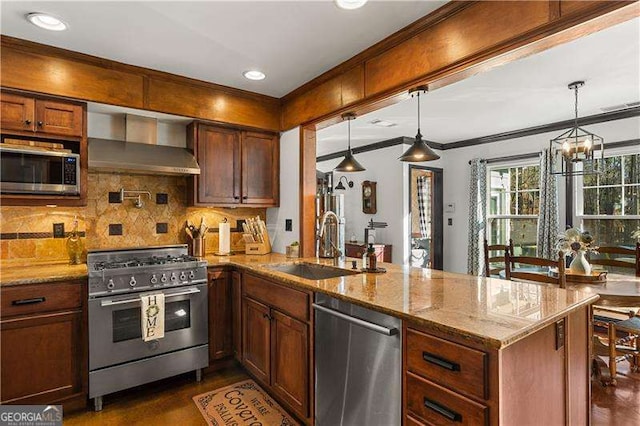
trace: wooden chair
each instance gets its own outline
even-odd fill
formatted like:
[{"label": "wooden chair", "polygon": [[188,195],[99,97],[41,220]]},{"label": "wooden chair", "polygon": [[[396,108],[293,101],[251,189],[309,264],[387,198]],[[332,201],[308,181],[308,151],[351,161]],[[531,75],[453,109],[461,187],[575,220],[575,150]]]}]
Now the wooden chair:
[{"label": "wooden chair", "polygon": [[[505,266],[506,279],[510,280],[515,279],[527,281],[541,282],[558,285],[561,289],[566,287],[565,263],[564,254],[561,250],[556,261],[537,257],[517,256],[512,256],[507,249],[504,260]],[[516,264],[543,267],[550,267],[557,268],[558,272],[558,277],[550,276],[545,273],[541,273],[526,271],[519,271],[513,267]]]},{"label": "wooden chair", "polygon": [[605,325],[608,329],[608,338],[605,344],[602,338],[596,335],[593,336],[593,352],[598,356],[609,357],[609,362],[608,366],[600,358],[595,357],[592,367],[592,371],[596,377],[600,379],[603,386],[616,385],[617,367],[617,363],[625,359],[629,360],[632,372],[638,372],[640,369],[640,317],[630,315],[629,319],[621,320],[608,321],[604,324],[599,324],[599,321],[594,319],[594,324]]},{"label": "wooden chair", "polygon": [[[599,247],[598,250],[598,255],[606,255],[606,257],[601,257],[589,258],[589,262],[593,265],[597,265],[635,269],[635,276],[640,277],[640,243],[636,243],[635,248],[627,248],[611,246]],[[635,260],[635,262],[624,261],[619,258],[624,256]],[[611,259],[610,255],[615,255],[615,257]]]},{"label": "wooden chair", "polygon": [[[513,242],[511,238],[508,245],[488,245],[488,241],[484,238],[484,251],[485,269],[485,273],[486,277],[499,276],[499,272],[505,268],[495,268],[491,269],[491,263],[504,263],[504,256],[507,250],[513,254]],[[491,258],[489,252],[501,252],[492,257]]]}]

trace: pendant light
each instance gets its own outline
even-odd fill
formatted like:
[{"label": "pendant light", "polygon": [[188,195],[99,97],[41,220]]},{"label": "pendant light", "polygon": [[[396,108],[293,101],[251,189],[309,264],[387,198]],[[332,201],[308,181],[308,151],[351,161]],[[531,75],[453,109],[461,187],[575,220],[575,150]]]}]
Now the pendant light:
[{"label": "pendant light", "polygon": [[550,148],[551,162],[550,173],[567,176],[580,175],[596,174],[600,173],[603,166],[604,152],[604,140],[603,138],[583,129],[578,126],[578,89],[584,86],[584,81],[576,81],[568,85],[569,90],[574,90],[575,95],[574,114],[574,123],[573,127],[550,141]]},{"label": "pendant light", "polygon": [[423,162],[435,160],[440,158],[427,144],[422,138],[422,135],[420,131],[420,92],[427,93],[427,86],[420,86],[409,91],[412,97],[417,96],[418,112],[418,129],[415,140],[409,149],[407,149],[399,159],[406,162]]},{"label": "pendant light", "polygon": [[334,170],[341,172],[358,172],[366,170],[361,164],[357,162],[353,155],[352,150],[350,144],[350,121],[356,118],[356,113],[346,113],[342,115],[342,118],[348,120],[348,150],[344,158],[338,165]]}]

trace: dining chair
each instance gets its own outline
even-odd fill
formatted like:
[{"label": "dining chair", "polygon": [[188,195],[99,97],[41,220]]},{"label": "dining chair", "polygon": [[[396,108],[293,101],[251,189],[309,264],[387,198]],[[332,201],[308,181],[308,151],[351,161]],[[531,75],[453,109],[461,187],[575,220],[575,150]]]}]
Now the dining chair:
[{"label": "dining chair", "polygon": [[[592,371],[604,386],[612,385],[616,386],[617,364],[625,359],[629,361],[632,373],[640,371],[640,317],[631,315],[628,319],[622,320],[618,319],[613,321],[608,321],[603,324],[594,318],[594,325],[607,325],[608,335],[605,343],[603,338],[597,335],[593,335],[593,352],[596,356],[592,366]],[[608,357],[609,361],[608,365],[597,356]]]},{"label": "dining chair", "polygon": [[[635,248],[629,248],[617,246],[600,246],[597,251],[598,256],[589,255],[589,264],[624,268],[635,269],[635,276],[640,277],[640,242],[636,242]],[[623,257],[628,259],[630,260],[623,260]],[[605,257],[600,257],[600,255],[605,255]]]},{"label": "dining chair", "polygon": [[[566,288],[566,281],[564,253],[560,250],[557,260],[551,260],[543,258],[524,256],[512,256],[507,249],[504,260],[505,264],[505,275],[507,280],[511,280],[515,279],[519,280],[539,282],[553,284],[557,285],[561,288]],[[546,272],[538,272],[534,270],[541,267],[557,268],[557,276],[552,276]],[[517,263],[518,268],[514,268]]]},{"label": "dining chair", "polygon": [[[513,254],[514,251],[512,239],[509,239],[509,245],[489,245],[487,240],[484,238],[484,251],[485,269],[485,273],[486,277],[492,277],[490,276],[498,277],[501,270],[505,268],[491,268],[491,263],[503,263],[505,258],[504,257],[507,250]],[[494,256],[490,256],[490,252],[498,252]]]}]

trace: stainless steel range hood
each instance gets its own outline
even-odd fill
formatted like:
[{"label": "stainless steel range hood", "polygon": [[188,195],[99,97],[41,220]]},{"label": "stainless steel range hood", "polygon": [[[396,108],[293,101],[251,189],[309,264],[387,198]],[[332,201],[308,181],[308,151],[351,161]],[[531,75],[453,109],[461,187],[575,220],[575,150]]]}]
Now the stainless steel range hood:
[{"label": "stainless steel range hood", "polygon": [[152,118],[128,115],[125,117],[126,123],[125,140],[117,140],[93,138],[88,139],[88,146],[89,168],[102,170],[148,174],[179,175],[195,175],[200,174],[200,167],[191,152],[184,148],[157,144],[157,120]]}]

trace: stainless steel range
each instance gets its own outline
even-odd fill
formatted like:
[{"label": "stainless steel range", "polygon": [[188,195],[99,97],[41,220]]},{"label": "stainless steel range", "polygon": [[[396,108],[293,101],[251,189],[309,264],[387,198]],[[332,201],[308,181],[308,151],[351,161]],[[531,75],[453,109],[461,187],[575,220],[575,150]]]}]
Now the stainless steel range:
[{"label": "stainless steel range", "polygon": [[[190,256],[186,245],[176,245],[135,249],[90,251],[87,257],[89,293],[88,311],[89,323],[89,396],[94,399],[95,411],[101,410],[103,395],[190,371],[195,371],[197,380],[201,379],[201,369],[208,366],[208,310],[206,262]],[[141,314],[141,295],[164,293],[165,300],[164,338],[144,342],[142,337]]]}]

